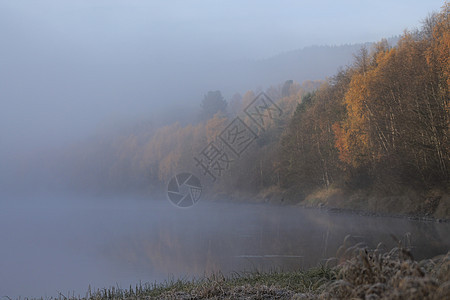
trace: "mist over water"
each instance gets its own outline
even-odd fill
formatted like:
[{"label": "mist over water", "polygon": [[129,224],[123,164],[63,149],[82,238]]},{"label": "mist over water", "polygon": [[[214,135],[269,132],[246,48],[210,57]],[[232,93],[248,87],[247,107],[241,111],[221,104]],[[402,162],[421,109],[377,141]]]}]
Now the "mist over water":
[{"label": "mist over water", "polygon": [[84,295],[89,286],[97,288],[116,286],[126,288],[139,282],[161,282],[170,278],[193,278],[219,271],[226,275],[235,272],[262,270],[296,270],[315,266],[335,254],[347,234],[352,235],[351,243],[364,242],[375,248],[379,242],[385,243],[388,248],[396,245],[390,235],[401,237],[407,232],[411,233],[413,254],[417,260],[446,252],[450,245],[450,225],[446,223],[426,223],[404,219],[363,217],[292,207],[257,204],[237,204],[200,202],[191,209],[176,209],[166,199],[70,197],[65,196],[21,197],[2,196],[0,204],[0,283],[0,295],[28,297],[57,296],[58,292]]}]

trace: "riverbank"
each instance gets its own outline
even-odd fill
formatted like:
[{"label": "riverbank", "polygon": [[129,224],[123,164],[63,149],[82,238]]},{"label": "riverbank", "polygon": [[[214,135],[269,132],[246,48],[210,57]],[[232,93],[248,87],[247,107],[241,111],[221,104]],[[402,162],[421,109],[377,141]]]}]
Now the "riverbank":
[{"label": "riverbank", "polygon": [[331,269],[323,268],[316,268],[305,271],[289,272],[284,273],[280,272],[235,274],[229,277],[225,277],[219,274],[192,281],[174,280],[161,284],[147,285],[134,287],[124,290],[113,288],[108,290],[104,290],[91,293],[84,298],[75,298],[79,299],[101,300],[106,299],[290,299],[297,295],[312,295],[317,293],[319,288],[325,283],[333,280],[334,274]]},{"label": "riverbank", "polygon": [[[263,190],[253,197],[256,202],[278,204],[299,205],[306,208],[317,208],[326,209],[332,212],[340,212],[371,216],[394,217],[402,217],[417,220],[425,221],[450,222],[450,195],[447,191],[437,189],[420,192],[405,188],[394,191],[361,189],[362,190],[351,191],[332,186],[331,187],[318,189],[307,194],[295,189],[281,189],[277,187],[271,187]],[[240,198],[241,196],[231,197],[234,198]]]},{"label": "riverbank", "polygon": [[[345,242],[338,252],[337,257],[329,260],[326,265],[304,271],[290,272],[279,272],[235,274],[229,277],[216,275],[193,281],[174,280],[161,284],[141,285],[127,289],[114,288],[101,290],[94,292],[89,291],[86,296],[77,298],[61,295],[60,299],[88,299],[92,300],[115,299],[351,299],[443,299],[450,294],[450,253],[418,262],[414,260],[411,254],[407,249],[400,246],[387,252],[382,250],[382,245],[374,250],[346,246]],[[336,266],[330,268],[331,263]]]}]

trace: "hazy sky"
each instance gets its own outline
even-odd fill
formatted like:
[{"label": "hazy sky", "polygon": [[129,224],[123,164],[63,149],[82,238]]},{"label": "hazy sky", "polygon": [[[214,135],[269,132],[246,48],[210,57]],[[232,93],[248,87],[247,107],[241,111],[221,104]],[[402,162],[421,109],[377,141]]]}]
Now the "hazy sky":
[{"label": "hazy sky", "polygon": [[221,65],[234,60],[266,58],[282,52],[318,44],[338,44],[374,41],[402,33],[405,28],[411,29],[420,26],[420,22],[429,12],[438,10],[445,2],[432,0],[372,1],[357,0],[351,1],[206,1],[80,0],[0,0],[0,152],[15,145],[34,144],[68,136],[76,132],[85,133],[104,119],[119,116],[149,115],[151,111],[162,105],[183,101],[188,102],[199,101],[206,90],[223,88],[206,84],[209,72],[220,72]]},{"label": "hazy sky", "polygon": [[213,52],[221,56],[236,58],[246,57],[251,58],[267,57],[288,50],[314,44],[338,44],[370,41],[399,34],[405,29],[417,27],[427,13],[440,8],[445,1],[428,0],[374,1],[369,0],[319,1],[289,1],[285,0],[273,1],[260,0],[256,1],[196,1],[92,0],[50,1],[0,0],[0,33],[13,50],[14,42],[27,39],[41,44],[43,48],[52,47],[62,43],[70,45],[81,51],[85,51],[106,58],[110,55],[127,54],[149,57],[177,54],[182,50],[193,50],[201,55]]}]

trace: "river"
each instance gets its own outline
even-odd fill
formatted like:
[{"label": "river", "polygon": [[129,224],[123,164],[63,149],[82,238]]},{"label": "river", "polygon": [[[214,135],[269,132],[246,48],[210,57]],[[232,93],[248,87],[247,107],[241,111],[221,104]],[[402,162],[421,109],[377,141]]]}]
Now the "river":
[{"label": "river", "polygon": [[324,258],[333,257],[346,236],[351,234],[350,243],[364,242],[370,247],[376,247],[380,241],[388,247],[396,246],[391,235],[401,238],[410,232],[412,252],[417,260],[445,253],[450,249],[450,224],[409,220],[404,218],[366,217],[291,206],[277,206],[265,204],[244,204],[212,203],[202,200],[194,207],[187,209],[179,209],[173,206],[165,199],[158,200],[122,198],[50,197],[17,197],[3,196],[0,201],[0,296],[19,297],[46,297],[71,294],[84,296],[90,285],[92,289],[116,286],[125,288],[140,282],[160,282],[172,278],[191,278],[214,272],[221,272],[226,275],[235,272],[241,273],[258,270],[293,270],[312,267],[324,262]]}]

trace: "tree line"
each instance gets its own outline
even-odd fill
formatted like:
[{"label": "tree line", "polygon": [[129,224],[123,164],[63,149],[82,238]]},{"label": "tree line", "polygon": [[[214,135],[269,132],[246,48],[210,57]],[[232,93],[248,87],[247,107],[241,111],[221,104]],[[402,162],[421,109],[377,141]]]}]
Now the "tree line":
[{"label": "tree line", "polygon": [[352,65],[338,71],[336,75],[324,81],[308,81],[301,84],[290,81],[265,91],[282,111],[281,116],[265,123],[263,128],[255,125],[243,111],[261,91],[249,91],[242,95],[236,94],[226,102],[219,90],[208,92],[201,103],[196,121],[189,124],[176,123],[160,127],[148,122],[142,122],[122,132],[108,135],[100,135],[70,149],[64,155],[64,170],[70,170],[69,186],[78,189],[115,192],[126,191],[164,192],[169,179],[180,171],[203,175],[193,157],[216,138],[238,116],[258,137],[238,160],[230,164],[219,180],[212,182],[202,179],[216,193],[254,193],[274,187],[283,190],[295,189],[306,195],[317,189],[337,186],[347,189],[362,189],[372,187],[390,188],[400,186],[428,189],[435,187],[448,188],[450,161],[449,129],[450,39],[449,4],[442,11],[427,18],[421,30],[405,32],[394,47],[384,40],[369,49],[363,48],[356,54]]},{"label": "tree line", "polygon": [[307,191],[322,186],[328,187],[334,184],[353,189],[358,188],[375,187],[391,189],[396,186],[406,186],[422,189],[437,187],[448,188],[450,161],[449,127],[450,39],[449,4],[440,13],[429,16],[420,31],[405,32],[395,47],[390,47],[385,40],[378,43],[369,51],[363,47],[355,57],[353,65],[341,71],[315,92],[306,96],[299,105],[282,139],[280,154],[284,187],[299,185]]}]

